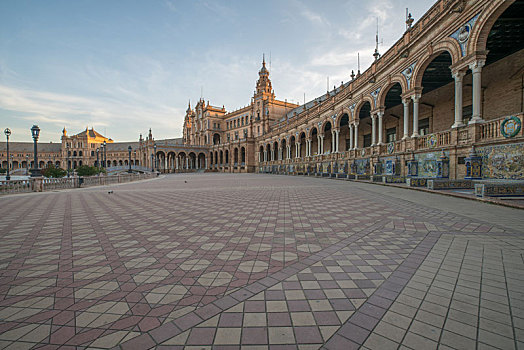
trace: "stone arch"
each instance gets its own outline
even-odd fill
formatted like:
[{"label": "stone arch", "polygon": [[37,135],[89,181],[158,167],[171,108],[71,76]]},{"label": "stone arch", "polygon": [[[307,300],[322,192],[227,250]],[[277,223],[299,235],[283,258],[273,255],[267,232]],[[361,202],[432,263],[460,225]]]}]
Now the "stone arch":
[{"label": "stone arch", "polygon": [[404,76],[401,74],[400,75],[396,75],[392,77],[390,81],[383,86],[382,87],[379,93],[379,95],[377,99],[377,104],[378,104],[377,108],[382,107],[385,105],[385,99],[389,91],[394,85],[398,83],[401,87],[403,95],[408,89],[407,88],[407,81]]},{"label": "stone arch", "polygon": [[486,50],[488,36],[494,24],[503,12],[515,2],[515,0],[491,0],[489,3],[480,15],[475,25],[472,29],[469,40],[468,39],[467,53]]},{"label": "stone arch", "polygon": [[359,114],[361,109],[365,104],[367,101],[370,105],[373,110],[374,102],[371,97],[366,95],[356,104],[355,109],[354,120],[358,120],[359,118]]},{"label": "stone arch", "polygon": [[337,128],[341,127],[340,126],[340,122],[342,118],[346,113],[350,119],[352,115],[350,109],[346,107],[341,107],[336,113],[337,116],[334,122],[334,126]]},{"label": "stone arch", "polygon": [[330,123],[332,129],[334,128],[334,124],[333,120],[330,115],[329,117],[326,117],[322,122],[321,126],[319,128],[320,133],[324,133],[324,130],[328,122]]},{"label": "stone arch", "polygon": [[413,73],[412,82],[411,88],[417,87],[421,87],[422,83],[422,79],[425,71],[429,64],[438,56],[444,52],[446,52],[450,55],[452,60],[452,64],[455,64],[460,58],[460,48],[458,44],[454,39],[450,38],[446,38],[434,46],[431,53],[427,53],[420,59],[416,65]]},{"label": "stone arch", "polygon": [[315,129],[318,135],[318,132],[319,134],[317,126],[312,126],[307,134],[307,136],[310,140],[311,138],[312,140],[313,132]]}]

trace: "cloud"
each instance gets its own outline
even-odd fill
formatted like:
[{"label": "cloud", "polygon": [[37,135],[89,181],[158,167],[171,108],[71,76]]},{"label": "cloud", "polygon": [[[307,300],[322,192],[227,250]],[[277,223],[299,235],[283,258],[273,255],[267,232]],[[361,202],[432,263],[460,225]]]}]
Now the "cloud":
[{"label": "cloud", "polygon": [[301,15],[306,19],[311,22],[315,24],[329,24],[322,16],[304,7],[302,11],[301,10]]},{"label": "cloud", "polygon": [[[111,138],[121,140],[138,138],[139,126],[145,130],[149,125],[158,131],[156,138],[171,138],[180,133],[184,112],[183,108],[175,108],[164,105],[158,105],[154,108],[130,101],[120,101],[109,98],[89,98],[49,92],[15,88],[0,84],[0,108],[10,112],[13,116],[10,120],[17,125],[23,120],[55,127],[59,130],[65,125],[68,129],[82,130],[86,125],[111,129]],[[52,139],[56,139],[57,135]]]},{"label": "cloud", "polygon": [[172,12],[177,12],[177,9],[173,1],[169,0],[164,0],[164,3],[167,8]]}]

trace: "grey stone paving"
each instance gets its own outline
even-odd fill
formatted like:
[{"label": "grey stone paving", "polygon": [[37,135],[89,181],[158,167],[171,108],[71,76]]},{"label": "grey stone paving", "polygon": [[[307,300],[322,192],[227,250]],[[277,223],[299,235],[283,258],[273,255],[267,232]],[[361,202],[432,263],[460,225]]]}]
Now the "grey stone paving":
[{"label": "grey stone paving", "polygon": [[111,187],[115,195],[108,195],[106,188],[3,197],[0,208],[5,214],[0,234],[3,243],[0,253],[0,346],[6,348],[102,348],[145,349],[149,348],[190,349],[409,349],[463,349],[480,348],[521,349],[524,345],[524,243],[522,211],[477,202],[376,185],[322,179],[249,174],[196,174],[167,176],[156,180]]}]

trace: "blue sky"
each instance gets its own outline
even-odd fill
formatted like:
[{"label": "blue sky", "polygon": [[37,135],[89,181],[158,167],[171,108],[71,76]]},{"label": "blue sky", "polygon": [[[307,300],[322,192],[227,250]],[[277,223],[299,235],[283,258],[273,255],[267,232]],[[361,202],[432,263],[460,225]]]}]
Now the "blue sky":
[{"label": "blue sky", "polygon": [[248,1],[103,0],[32,0],[2,0],[0,7],[0,128],[11,127],[13,141],[30,141],[30,127],[36,123],[42,130],[40,140],[58,142],[64,125],[70,134],[80,132],[87,126],[92,127],[117,141],[134,141],[151,127],[155,139],[181,137],[182,123],[188,100],[197,101],[203,89],[204,99],[217,106],[224,105],[229,112],[247,105],[254,91],[263,52],[268,62],[271,53],[271,78],[277,98],[302,103],[305,93],[308,100],[325,93],[328,75],[331,86],[350,79],[351,70],[357,68],[357,52],[360,52],[362,72],[372,63],[377,17],[383,42],[378,49],[383,54],[405,31],[405,7],[409,8],[416,21],[435,3],[427,0],[309,1],[290,0]]}]

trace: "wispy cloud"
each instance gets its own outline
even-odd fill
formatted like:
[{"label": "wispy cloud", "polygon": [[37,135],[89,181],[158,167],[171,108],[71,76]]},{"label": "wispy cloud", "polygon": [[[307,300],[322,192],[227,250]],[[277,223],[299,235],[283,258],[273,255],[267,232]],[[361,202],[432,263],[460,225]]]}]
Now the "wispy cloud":
[{"label": "wispy cloud", "polygon": [[167,8],[168,9],[172,12],[178,12],[176,7],[173,1],[169,0],[164,0],[164,3]]},{"label": "wispy cloud", "polygon": [[155,109],[146,107],[139,103],[125,102],[102,98],[98,99],[81,97],[72,95],[52,93],[48,92],[14,88],[0,84],[0,107],[12,113],[13,119],[26,120],[32,123],[38,123],[50,125],[59,129],[64,126],[70,129],[83,129],[86,125],[111,129],[113,134],[108,136],[122,140],[138,137],[137,125],[144,125],[145,120],[154,129],[158,130],[159,137],[173,137],[181,127],[184,113],[183,108],[179,109],[159,104]]}]

